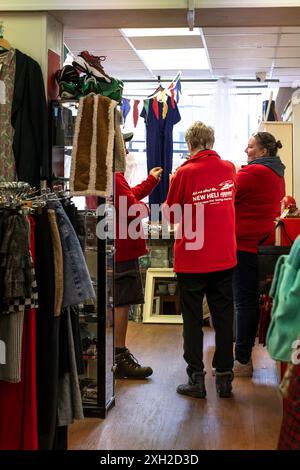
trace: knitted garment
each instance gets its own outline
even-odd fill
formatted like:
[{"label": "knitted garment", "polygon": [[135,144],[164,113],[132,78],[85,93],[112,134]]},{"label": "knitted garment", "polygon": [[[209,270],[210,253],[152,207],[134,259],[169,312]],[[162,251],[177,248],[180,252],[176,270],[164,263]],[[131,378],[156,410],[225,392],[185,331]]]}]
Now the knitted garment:
[{"label": "knitted garment", "polygon": [[300,297],[300,236],[298,236],[292,247],[289,255],[281,255],[277,262],[269,295],[273,300],[271,322],[267,334],[267,348],[270,355],[273,359],[285,362],[289,362],[297,339],[300,333],[299,299]]},{"label": "knitted garment", "polygon": [[114,113],[117,102],[106,97],[98,95],[88,95],[80,99],[78,113],[75,125],[75,131],[74,135],[70,181],[70,187],[71,195],[78,196],[86,196],[90,195],[106,197],[111,194],[112,186],[113,164],[114,134],[115,130]]}]

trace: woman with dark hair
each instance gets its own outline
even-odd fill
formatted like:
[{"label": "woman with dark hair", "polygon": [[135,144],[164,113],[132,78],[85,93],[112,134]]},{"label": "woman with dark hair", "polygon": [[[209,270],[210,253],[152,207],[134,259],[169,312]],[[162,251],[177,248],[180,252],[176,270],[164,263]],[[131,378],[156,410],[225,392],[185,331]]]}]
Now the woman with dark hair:
[{"label": "woman with dark hair", "polygon": [[274,220],[280,215],[281,201],[285,194],[284,171],[285,167],[277,154],[278,149],[282,148],[281,142],[276,140],[273,135],[267,132],[258,132],[249,139],[247,147],[245,151],[248,156],[248,164],[237,173],[237,190],[235,203],[236,211],[236,221],[237,255],[238,263],[234,273],[234,295],[236,326],[236,337],[234,371],[235,376],[252,377],[253,369],[251,356],[259,321],[258,263],[257,256],[258,246],[263,239],[267,237],[263,244],[274,244]]}]

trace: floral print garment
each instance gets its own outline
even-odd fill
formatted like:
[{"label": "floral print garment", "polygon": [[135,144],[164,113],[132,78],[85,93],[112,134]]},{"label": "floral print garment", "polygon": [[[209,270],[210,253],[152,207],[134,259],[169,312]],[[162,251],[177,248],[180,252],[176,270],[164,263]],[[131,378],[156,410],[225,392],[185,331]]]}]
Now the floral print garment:
[{"label": "floral print garment", "polygon": [[11,112],[13,97],[15,76],[16,58],[14,49],[10,49],[8,53],[0,54],[0,81],[5,82],[1,84],[3,93],[0,97],[0,182],[11,181],[15,181],[16,179],[15,161],[12,146],[13,142],[14,130],[11,124]]}]

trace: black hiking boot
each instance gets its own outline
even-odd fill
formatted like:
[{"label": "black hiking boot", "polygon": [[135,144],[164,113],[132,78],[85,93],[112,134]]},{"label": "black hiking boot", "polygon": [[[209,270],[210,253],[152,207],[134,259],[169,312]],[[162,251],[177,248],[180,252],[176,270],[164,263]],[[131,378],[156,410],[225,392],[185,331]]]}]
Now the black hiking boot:
[{"label": "black hiking boot", "polygon": [[127,378],[140,379],[144,379],[152,375],[153,371],[151,367],[141,366],[136,359],[130,352],[127,348],[124,352],[115,355],[115,360],[116,364],[115,377],[118,378]]},{"label": "black hiking boot", "polygon": [[234,376],[233,372],[232,371],[220,372],[216,371],[216,389],[219,396],[219,397],[224,398],[228,398],[232,396],[232,383]]},{"label": "black hiking boot", "polygon": [[206,396],[205,382],[204,378],[206,373],[205,371],[201,372],[196,372],[192,373],[187,384],[182,384],[177,387],[177,392],[180,394],[187,395],[196,398],[205,398]]}]

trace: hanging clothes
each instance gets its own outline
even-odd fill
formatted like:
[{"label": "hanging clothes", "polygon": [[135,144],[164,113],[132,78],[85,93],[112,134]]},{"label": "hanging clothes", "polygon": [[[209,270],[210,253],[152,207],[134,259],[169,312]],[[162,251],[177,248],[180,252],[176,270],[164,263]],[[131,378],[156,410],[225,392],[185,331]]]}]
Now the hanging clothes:
[{"label": "hanging clothes", "polygon": [[41,179],[48,179],[50,174],[48,152],[48,113],[45,95],[44,83],[41,68],[35,60],[20,51],[16,48],[16,67],[14,91],[11,113],[11,120],[14,130],[13,149],[16,165],[17,176],[19,180],[27,182],[32,186],[39,187]]},{"label": "hanging clothes", "polygon": [[[73,225],[78,225],[76,219],[76,209],[69,199],[49,199],[45,207],[45,198],[39,201],[38,211],[31,216],[27,215],[29,210],[21,199],[16,201],[17,195],[6,191],[13,187],[10,182],[1,196],[0,219],[0,340],[5,343],[6,357],[0,364],[0,449],[12,450],[67,449],[67,426],[75,420],[84,418],[78,375],[85,373],[80,335],[79,314],[78,304],[95,296],[90,276],[87,269],[83,253]],[[15,197],[14,202],[10,204],[11,196]],[[63,303],[68,307],[63,309]],[[38,304],[37,292],[40,300]]]},{"label": "hanging clothes", "polygon": [[62,307],[67,307],[73,305],[77,305],[85,301],[96,297],[95,292],[90,277],[86,263],[79,241],[72,225],[60,201],[58,200],[49,200],[47,204],[50,209],[55,209],[56,213],[57,223],[60,236],[63,253],[63,281],[64,287]]},{"label": "hanging clothes", "polygon": [[[154,98],[149,100],[149,106],[144,107],[140,115],[145,121],[146,131],[147,164],[148,172],[154,167],[163,167],[163,171],[161,181],[149,196],[149,204],[160,204],[164,202],[167,196],[169,185],[169,175],[172,171],[173,157],[173,126],[181,120],[181,117],[176,102],[171,100],[169,96],[166,101],[161,102]],[[166,105],[167,107],[167,112],[165,115]]]},{"label": "hanging clothes", "polygon": [[[300,450],[300,364],[290,364],[286,372],[281,385],[281,389],[284,398],[283,405],[283,415],[281,428],[278,445],[278,450]],[[288,384],[284,384],[285,380]],[[286,389],[283,389],[284,385]]]},{"label": "hanging clothes", "polygon": [[14,82],[16,63],[15,49],[11,49],[6,53],[0,55],[0,134],[0,181],[15,181],[15,161],[12,147],[14,130],[11,123],[11,112],[14,90]]},{"label": "hanging clothes", "polygon": [[39,65],[35,60],[18,50],[12,48],[7,53],[0,55],[0,162],[0,181],[11,181],[18,180],[27,182],[33,186],[39,187],[41,179],[48,179],[49,175],[48,140],[48,116],[42,72]]},{"label": "hanging clothes", "polygon": [[[65,206],[58,200],[48,200],[47,206],[36,218],[37,277],[40,303],[37,322],[37,376],[38,428],[39,450],[67,449],[67,425],[71,424],[75,419],[83,419],[83,414],[78,377],[78,372],[83,373],[82,354],[79,335],[75,330],[79,328],[79,317],[73,318],[76,307],[62,309],[58,316],[58,303],[67,306],[77,304],[95,296],[80,244],[66,212],[75,215],[71,204]],[[61,266],[63,266],[63,282],[61,286]],[[63,253],[62,262],[60,255],[60,246]],[[55,286],[58,280],[60,289]],[[61,296],[61,289],[63,285],[63,296]],[[59,233],[60,240],[56,238]]]},{"label": "hanging clothes", "polygon": [[90,195],[106,197],[110,196],[112,188],[113,158],[115,129],[114,114],[117,102],[106,97],[98,95],[89,95],[81,98],[80,97],[78,113],[75,126],[75,131],[73,145],[70,179],[70,185],[71,195],[80,196],[86,196]]},{"label": "hanging clothes", "polygon": [[[23,317],[21,367],[21,375],[19,383],[15,383],[0,381],[0,450],[38,450],[37,421],[37,407],[36,384],[36,309],[25,309]],[[34,230],[35,222],[33,217],[29,217],[30,229],[30,249],[33,261],[35,261],[35,247]],[[6,318],[18,315],[14,313],[10,315],[5,315]]]}]

